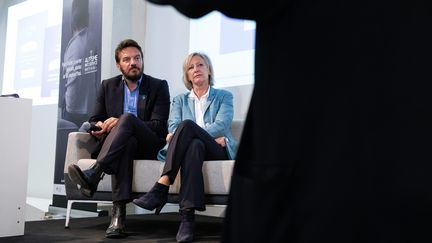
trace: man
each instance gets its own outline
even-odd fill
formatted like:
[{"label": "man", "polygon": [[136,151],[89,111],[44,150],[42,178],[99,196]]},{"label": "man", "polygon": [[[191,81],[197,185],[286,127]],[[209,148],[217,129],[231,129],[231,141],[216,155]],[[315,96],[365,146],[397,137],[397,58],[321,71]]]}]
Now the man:
[{"label": "man", "polygon": [[399,0],[303,1],[275,0],[270,2],[237,0],[149,0],[159,4],[170,4],[189,17],[200,17],[216,9],[230,17],[256,20],[255,85],[237,157],[231,184],[230,198],[226,218],[224,242],[432,242],[430,231],[432,219],[432,103],[431,86],[432,46],[431,17],[432,1],[416,0]]},{"label": "man", "polygon": [[126,204],[131,201],[131,191],[134,159],[156,159],[157,152],[165,145],[165,138],[167,134],[167,122],[170,104],[170,96],[167,81],[154,78],[143,73],[143,53],[140,46],[133,40],[127,39],[119,43],[115,51],[115,57],[117,68],[121,71],[121,75],[103,81],[98,96],[94,111],[89,121],[96,125],[91,134],[100,139],[103,143],[95,163],[90,169],[82,171],[77,165],[71,165],[68,169],[70,179],[80,186],[80,190],[85,196],[92,197],[104,172],[112,175],[112,188],[113,210],[111,223],[106,232],[106,238],[118,238],[126,236],[124,225],[126,214]]}]

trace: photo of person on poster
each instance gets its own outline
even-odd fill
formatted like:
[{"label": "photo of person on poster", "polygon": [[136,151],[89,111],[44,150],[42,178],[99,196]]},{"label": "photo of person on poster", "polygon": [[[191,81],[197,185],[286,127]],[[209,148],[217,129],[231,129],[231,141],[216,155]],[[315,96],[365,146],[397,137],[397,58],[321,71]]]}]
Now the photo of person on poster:
[{"label": "photo of person on poster", "polygon": [[[89,9],[89,1],[85,0],[72,0],[70,11],[70,33],[72,33],[71,38],[65,38],[68,42],[63,41],[65,48],[63,53],[62,66],[62,70],[60,80],[59,105],[62,119],[72,122],[78,127],[89,118],[89,114],[94,105],[97,90],[100,85],[100,34],[98,38],[97,31],[90,30],[89,22],[90,18]],[[68,13],[64,10],[64,21]],[[62,37],[66,37],[65,30]]]},{"label": "photo of person on poster", "polygon": [[[62,207],[66,207],[66,200],[64,194],[64,163],[67,144],[67,140],[69,133],[78,131],[84,122],[88,120],[96,101],[96,94],[101,82],[101,55],[102,21],[102,0],[63,0],[63,11],[61,31],[60,69],[58,85],[59,92],[58,95],[58,114],[56,144],[54,183],[55,190],[53,197],[53,206]],[[87,208],[87,210],[94,210],[93,206]]]}]

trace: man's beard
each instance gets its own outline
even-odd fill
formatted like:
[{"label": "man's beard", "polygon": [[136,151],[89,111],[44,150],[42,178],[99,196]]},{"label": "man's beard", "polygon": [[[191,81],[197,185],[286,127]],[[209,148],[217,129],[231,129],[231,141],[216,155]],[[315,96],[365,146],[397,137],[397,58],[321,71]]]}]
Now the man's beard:
[{"label": "man's beard", "polygon": [[138,73],[136,73],[128,74],[128,73],[124,71],[126,70],[121,69],[121,71],[124,77],[128,80],[133,82],[137,82],[141,77],[143,73],[141,68]]}]

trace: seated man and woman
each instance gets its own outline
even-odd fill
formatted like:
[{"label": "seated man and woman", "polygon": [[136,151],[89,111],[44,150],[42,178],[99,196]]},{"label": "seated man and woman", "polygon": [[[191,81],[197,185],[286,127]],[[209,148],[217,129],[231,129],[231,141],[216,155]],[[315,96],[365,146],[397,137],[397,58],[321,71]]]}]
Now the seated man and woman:
[{"label": "seated man and woman", "polygon": [[173,98],[171,111],[169,111],[170,102],[167,82],[149,76],[143,73],[142,50],[134,40],[125,40],[118,45],[115,53],[118,68],[123,74],[103,81],[97,100],[97,104],[90,120],[102,129],[95,131],[90,131],[92,135],[100,139],[102,146],[95,163],[90,169],[82,171],[77,165],[72,165],[67,169],[71,180],[80,186],[81,192],[88,197],[92,197],[104,173],[111,174],[112,178],[113,208],[111,223],[106,232],[107,238],[118,238],[127,236],[124,224],[126,216],[125,205],[131,201],[131,190],[133,170],[133,159],[156,159],[157,153],[166,155],[164,168],[160,178],[149,192],[133,201],[136,205],[149,210],[155,210],[157,215],[167,202],[169,186],[173,183],[179,171],[181,175],[180,202],[179,201],[181,222],[176,238],[178,242],[192,241],[194,237],[195,210],[203,212],[206,208],[204,200],[204,184],[202,170],[203,162],[207,160],[220,160],[235,159],[237,143],[230,130],[233,117],[233,95],[228,91],[214,88],[214,71],[209,57],[201,52],[188,55],[183,65],[183,81],[188,91]]},{"label": "seated man and woman", "polygon": [[181,175],[181,183],[179,195],[179,209],[181,221],[176,237],[177,242],[185,242],[192,241],[194,237],[195,215],[195,210],[200,211],[206,210],[204,198],[204,185],[202,169],[203,162],[207,160],[220,160],[235,159],[237,142],[231,133],[230,129],[233,118],[233,95],[227,90],[213,88],[214,82],[214,73],[212,64],[208,56],[202,53],[195,52],[188,55],[183,64],[183,81],[188,91],[173,98],[168,121],[168,128],[165,164],[161,176],[150,191],[141,197],[133,200],[133,204],[151,211],[155,209],[157,215],[167,202],[169,186],[173,184],[179,170]]}]

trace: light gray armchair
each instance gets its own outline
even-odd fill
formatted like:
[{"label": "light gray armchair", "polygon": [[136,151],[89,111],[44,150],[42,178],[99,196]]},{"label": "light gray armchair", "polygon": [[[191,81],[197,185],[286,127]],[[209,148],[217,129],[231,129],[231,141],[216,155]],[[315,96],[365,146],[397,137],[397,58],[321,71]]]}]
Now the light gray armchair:
[{"label": "light gray armchair", "polygon": [[[68,229],[72,204],[76,202],[87,203],[111,202],[111,175],[105,175],[99,184],[97,190],[91,199],[82,195],[76,185],[70,181],[68,174],[67,169],[70,164],[76,164],[82,169],[87,169],[96,161],[91,158],[91,153],[97,144],[97,140],[88,133],[78,132],[73,132],[69,134],[64,167],[64,174],[67,204],[67,210],[65,226]],[[207,204],[222,205],[226,205],[229,192],[232,172],[235,160],[219,160],[217,161],[205,161],[203,167],[204,181]],[[133,178],[132,189],[136,197],[148,192],[159,178],[165,163],[157,160],[134,160],[134,174]],[[168,203],[178,203],[178,195],[180,187],[180,174],[174,183],[170,188]],[[231,127],[232,132],[239,143],[245,121],[242,120],[234,120]]]}]

